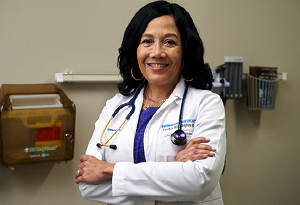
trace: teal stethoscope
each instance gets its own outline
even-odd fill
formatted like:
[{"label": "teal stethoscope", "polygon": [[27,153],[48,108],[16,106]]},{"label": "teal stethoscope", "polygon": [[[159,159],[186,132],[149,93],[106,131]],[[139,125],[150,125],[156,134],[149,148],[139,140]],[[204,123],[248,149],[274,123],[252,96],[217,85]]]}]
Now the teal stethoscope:
[{"label": "teal stethoscope", "polygon": [[[137,89],[137,91],[136,92],[130,101],[126,103],[122,104],[116,109],[112,115],[112,116],[106,125],[103,131],[100,139],[100,143],[97,143],[96,146],[100,148],[103,146],[105,146],[115,150],[118,147],[115,145],[109,145],[107,144],[116,134],[122,127],[125,123],[131,116],[134,112],[135,110],[135,106],[134,104],[137,97],[143,87],[144,83]],[[103,136],[105,132],[105,131],[112,120],[122,108],[126,107],[124,106],[131,106],[131,109],[124,121],[120,126],[112,135],[106,142],[103,142]],[[185,84],[185,88],[182,100],[179,117],[178,130],[177,130],[172,134],[170,138],[172,143],[180,146],[186,144],[187,140],[185,132],[181,130],[182,122],[182,117],[184,105],[187,93],[188,88],[188,84],[186,82]]]}]

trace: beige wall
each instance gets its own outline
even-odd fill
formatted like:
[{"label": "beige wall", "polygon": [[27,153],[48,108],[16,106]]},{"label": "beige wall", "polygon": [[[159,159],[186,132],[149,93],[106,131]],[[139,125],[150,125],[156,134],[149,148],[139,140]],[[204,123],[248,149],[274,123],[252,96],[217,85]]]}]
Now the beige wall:
[{"label": "beige wall", "polygon": [[[275,110],[263,111],[249,111],[246,105],[246,97],[240,100],[229,100],[226,106],[228,148],[226,170],[221,180],[225,204],[235,205],[244,204],[298,204],[300,200],[299,154],[300,134],[299,118],[300,114],[299,103],[300,72],[298,67],[300,63],[300,1],[296,0],[251,1],[247,0],[197,0],[178,0],[191,14],[203,39],[206,50],[205,59],[213,68],[223,63],[224,56],[244,56],[244,72],[248,72],[248,66],[277,66],[280,72],[288,72],[288,81],[280,81]],[[149,1],[133,0],[119,1],[89,0],[85,1],[73,0],[13,0],[0,0],[0,84],[27,83],[55,83],[53,74],[69,71],[76,73],[117,73],[116,65],[117,51],[121,42],[124,30],[134,13],[143,5]],[[16,166],[14,172],[0,165],[0,204],[94,204],[82,199],[77,186],[73,181],[79,157],[84,153],[93,131],[94,124],[107,100],[117,92],[115,84],[58,84],[75,103],[77,107],[75,154],[74,160],[62,165],[51,163],[20,165]]]}]

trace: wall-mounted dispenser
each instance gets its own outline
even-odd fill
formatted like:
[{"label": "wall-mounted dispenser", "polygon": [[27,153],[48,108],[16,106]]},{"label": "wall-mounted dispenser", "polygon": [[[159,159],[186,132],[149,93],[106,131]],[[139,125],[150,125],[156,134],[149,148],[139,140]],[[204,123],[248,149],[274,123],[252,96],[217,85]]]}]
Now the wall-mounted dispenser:
[{"label": "wall-mounted dispenser", "polygon": [[220,86],[214,86],[213,91],[219,94],[225,106],[227,98],[228,99],[238,99],[242,98],[242,91],[243,69],[243,57],[234,57],[226,56],[224,59],[224,64],[221,65],[216,68],[213,72],[214,84],[218,84]]},{"label": "wall-mounted dispenser", "polygon": [[242,88],[243,68],[243,57],[232,57],[228,56],[224,58],[225,66],[225,78],[227,82],[230,82],[230,86],[226,88],[226,98],[229,99],[238,99],[242,98]]},{"label": "wall-mounted dispenser", "polygon": [[27,84],[23,85],[9,84],[1,85],[0,94],[0,101],[1,105],[0,118],[0,163],[7,166],[11,166],[17,164],[51,161],[67,161],[72,159],[74,154],[75,107],[74,103],[54,84]]}]

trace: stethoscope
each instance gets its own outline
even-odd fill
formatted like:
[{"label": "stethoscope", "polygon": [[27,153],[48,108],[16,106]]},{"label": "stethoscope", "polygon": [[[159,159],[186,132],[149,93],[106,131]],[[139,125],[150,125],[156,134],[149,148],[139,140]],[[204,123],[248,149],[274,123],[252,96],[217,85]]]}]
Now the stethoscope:
[{"label": "stethoscope", "polygon": [[[135,106],[134,104],[137,97],[144,85],[144,83],[142,83],[139,87],[134,95],[130,101],[126,103],[122,104],[116,109],[112,115],[112,116],[106,125],[103,131],[100,139],[100,143],[95,144],[99,149],[103,146],[105,146],[115,150],[117,149],[117,145],[108,145],[108,143],[116,134],[122,127],[125,123],[131,117],[135,110]],[[124,106],[131,106],[131,109],[127,116],[126,116],[124,121],[120,126],[112,135],[106,142],[103,142],[103,136],[105,132],[105,131],[112,120],[122,108],[126,107]],[[188,88],[188,84],[186,82],[185,84],[185,88],[182,100],[179,117],[178,130],[175,131],[170,137],[172,143],[179,146],[186,144],[187,140],[185,132],[181,129],[182,125],[182,117],[184,105],[187,93]]]}]

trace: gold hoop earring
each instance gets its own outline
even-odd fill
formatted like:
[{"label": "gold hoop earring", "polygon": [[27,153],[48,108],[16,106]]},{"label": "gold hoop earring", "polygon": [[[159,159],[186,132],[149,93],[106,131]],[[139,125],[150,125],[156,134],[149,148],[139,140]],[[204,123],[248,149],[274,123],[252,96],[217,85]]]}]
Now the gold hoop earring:
[{"label": "gold hoop earring", "polygon": [[185,79],[181,74],[181,79],[182,77],[185,81],[190,82],[194,80],[194,78],[193,78],[189,80]]},{"label": "gold hoop earring", "polygon": [[[194,78],[193,78],[189,80],[185,79],[181,73],[181,79],[182,77],[185,81],[190,82],[194,80]],[[184,66],[184,62],[181,68],[181,70],[182,70]]]},{"label": "gold hoop earring", "polygon": [[133,68],[132,66],[131,72],[132,78],[137,81],[141,80],[145,77],[143,75],[142,78],[138,79],[134,77],[133,72]]}]

